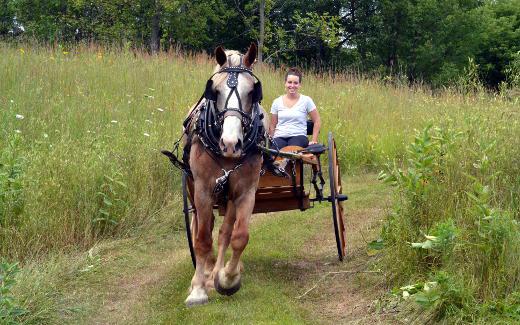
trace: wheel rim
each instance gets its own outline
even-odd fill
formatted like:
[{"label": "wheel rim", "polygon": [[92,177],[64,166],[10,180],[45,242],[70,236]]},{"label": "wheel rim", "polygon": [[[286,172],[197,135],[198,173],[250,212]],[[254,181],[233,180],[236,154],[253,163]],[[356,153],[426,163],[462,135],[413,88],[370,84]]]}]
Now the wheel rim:
[{"label": "wheel rim", "polygon": [[341,182],[340,169],[337,157],[336,145],[331,132],[329,132],[328,139],[328,144],[329,148],[328,152],[329,164],[329,180],[331,195],[331,202],[333,221],[339,261],[342,261],[346,252],[345,246],[346,246],[343,208],[342,203],[338,200],[337,195],[342,193]]}]

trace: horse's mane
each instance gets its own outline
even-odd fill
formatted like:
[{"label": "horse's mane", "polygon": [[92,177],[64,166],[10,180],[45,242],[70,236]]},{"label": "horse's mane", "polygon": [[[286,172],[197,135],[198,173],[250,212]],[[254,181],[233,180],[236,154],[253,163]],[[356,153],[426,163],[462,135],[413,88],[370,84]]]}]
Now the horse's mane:
[{"label": "horse's mane", "polygon": [[[214,73],[218,72],[221,68],[231,66],[239,66],[240,64],[240,57],[241,53],[239,51],[233,50],[226,50],[225,53],[228,59],[226,63],[222,66],[218,65],[215,66],[213,73]],[[227,73],[217,73],[212,79],[215,86],[219,85],[227,80]]]}]

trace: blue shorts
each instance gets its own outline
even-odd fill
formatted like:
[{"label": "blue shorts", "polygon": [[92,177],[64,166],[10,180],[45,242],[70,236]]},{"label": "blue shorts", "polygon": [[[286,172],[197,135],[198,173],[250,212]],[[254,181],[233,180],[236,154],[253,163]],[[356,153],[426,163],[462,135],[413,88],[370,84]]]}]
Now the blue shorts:
[{"label": "blue shorts", "polygon": [[305,148],[308,146],[309,141],[306,135],[298,135],[298,136],[288,137],[277,137],[273,139],[274,144],[273,149],[276,149],[276,146],[280,149],[287,146],[299,146]]}]

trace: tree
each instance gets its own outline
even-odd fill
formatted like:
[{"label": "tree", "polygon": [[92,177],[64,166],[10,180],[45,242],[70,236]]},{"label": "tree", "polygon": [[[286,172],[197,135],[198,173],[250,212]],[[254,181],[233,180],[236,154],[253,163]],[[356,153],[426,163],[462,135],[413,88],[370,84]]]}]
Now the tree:
[{"label": "tree", "polygon": [[520,0],[506,0],[504,1],[489,1],[479,12],[480,23],[486,26],[482,36],[482,44],[476,54],[476,61],[480,68],[482,77],[486,84],[492,87],[496,87],[508,78],[508,70],[517,57],[520,50]]},{"label": "tree", "polygon": [[0,0],[0,38],[8,35],[14,28],[14,17],[15,17],[13,5],[11,0]]}]

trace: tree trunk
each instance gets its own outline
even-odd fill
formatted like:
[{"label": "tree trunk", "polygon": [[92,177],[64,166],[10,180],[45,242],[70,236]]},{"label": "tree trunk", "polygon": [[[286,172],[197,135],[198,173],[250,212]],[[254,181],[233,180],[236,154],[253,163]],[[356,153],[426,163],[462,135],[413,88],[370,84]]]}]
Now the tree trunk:
[{"label": "tree trunk", "polygon": [[156,1],[151,23],[151,32],[150,45],[152,54],[156,54],[159,52],[160,48],[160,6],[158,2],[159,1]]},{"label": "tree trunk", "polygon": [[258,63],[261,64],[263,63],[263,47],[264,43],[265,25],[265,0],[260,0],[260,6],[259,10],[260,20],[260,29],[258,47]]}]

